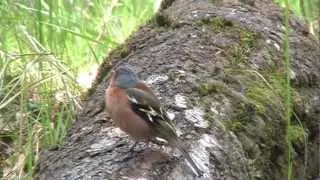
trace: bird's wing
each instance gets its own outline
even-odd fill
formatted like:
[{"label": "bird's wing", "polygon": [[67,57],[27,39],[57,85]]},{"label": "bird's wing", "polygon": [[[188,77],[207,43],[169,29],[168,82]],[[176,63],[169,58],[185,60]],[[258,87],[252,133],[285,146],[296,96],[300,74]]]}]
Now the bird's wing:
[{"label": "bird's wing", "polygon": [[174,125],[170,119],[168,117],[166,112],[163,107],[161,107],[160,101],[154,96],[150,95],[149,93],[137,88],[130,88],[126,90],[130,104],[131,102],[131,107],[133,111],[149,124],[151,128],[155,131],[156,131],[160,138],[163,138],[167,140],[172,137],[176,137],[177,136],[176,131]]},{"label": "bird's wing", "polygon": [[152,90],[142,82],[138,82],[135,87],[137,89],[139,89],[145,92],[150,94],[153,98],[153,100],[154,98],[156,102],[157,100],[159,105],[160,103],[160,101],[159,100]]}]

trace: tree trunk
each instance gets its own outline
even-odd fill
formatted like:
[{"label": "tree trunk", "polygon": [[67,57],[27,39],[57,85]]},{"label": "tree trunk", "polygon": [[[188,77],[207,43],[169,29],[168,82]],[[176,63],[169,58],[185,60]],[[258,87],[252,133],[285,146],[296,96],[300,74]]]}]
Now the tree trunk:
[{"label": "tree trunk", "polygon": [[[229,0],[208,1],[204,0],[168,0],[163,2],[161,11],[148,23],[137,31],[127,42],[112,52],[100,67],[99,74],[85,107],[79,114],[63,144],[58,148],[44,151],[40,158],[35,179],[132,179],[136,178],[155,179],[195,179],[194,174],[177,151],[166,146],[139,144],[131,154],[127,152],[133,143],[127,135],[114,126],[104,110],[104,93],[107,86],[107,78],[111,68],[120,63],[129,63],[142,79],[151,86],[171,113],[175,115],[174,121],[183,141],[197,163],[205,173],[204,179],[264,179],[286,179],[288,147],[285,138],[286,130],[285,109],[285,94],[284,81],[285,77],[284,52],[284,43],[285,31],[283,10],[266,0],[243,0],[238,2]],[[308,32],[307,28],[294,18],[290,16],[290,32],[289,37],[290,45],[291,79],[293,100],[290,137],[293,143],[292,147],[294,160],[293,171],[295,179],[316,179],[319,172],[319,153],[320,81],[320,52],[319,43]]]}]

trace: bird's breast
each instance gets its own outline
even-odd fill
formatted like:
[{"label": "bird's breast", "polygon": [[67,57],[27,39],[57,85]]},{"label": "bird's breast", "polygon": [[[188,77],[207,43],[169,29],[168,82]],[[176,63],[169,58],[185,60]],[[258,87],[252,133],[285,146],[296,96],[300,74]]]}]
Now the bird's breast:
[{"label": "bird's breast", "polygon": [[128,102],[127,96],[124,90],[120,88],[116,87],[111,87],[113,88],[108,88],[106,92],[106,108],[111,117],[114,115],[111,115],[116,113],[125,107],[127,107],[129,104],[129,100]]},{"label": "bird's breast", "polygon": [[135,113],[132,111],[131,106],[126,93],[123,89],[115,87],[116,88],[108,88],[106,92],[106,108],[111,118],[116,124],[116,125],[120,127],[120,129],[124,131],[136,139],[150,139],[152,135],[153,134],[151,129],[148,124]]}]

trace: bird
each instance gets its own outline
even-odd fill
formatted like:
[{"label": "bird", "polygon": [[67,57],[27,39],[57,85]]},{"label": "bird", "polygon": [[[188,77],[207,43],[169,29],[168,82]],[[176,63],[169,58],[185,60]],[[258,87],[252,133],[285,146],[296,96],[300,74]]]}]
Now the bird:
[{"label": "bird", "polygon": [[180,150],[182,154],[190,164],[195,171],[196,176],[202,176],[203,172],[195,163],[186,149],[182,145],[182,143],[177,134],[175,126],[172,121],[169,119],[164,107],[162,106],[160,101],[153,91],[144,83],[138,77],[129,66],[122,65],[114,69],[109,80],[109,84],[106,90],[105,96],[106,100],[106,110],[111,118],[120,129],[128,134],[136,140],[136,142],[141,141],[149,142],[158,139],[163,139],[167,141],[169,145]]}]

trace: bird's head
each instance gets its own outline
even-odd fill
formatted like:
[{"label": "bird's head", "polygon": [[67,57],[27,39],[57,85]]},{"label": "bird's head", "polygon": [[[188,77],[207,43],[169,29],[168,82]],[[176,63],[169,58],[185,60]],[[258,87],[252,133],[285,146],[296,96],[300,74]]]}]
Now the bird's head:
[{"label": "bird's head", "polygon": [[120,66],[114,70],[112,75],[110,84],[113,85],[117,86],[121,88],[128,89],[126,88],[131,88],[135,87],[138,82],[139,82],[139,78],[137,76],[129,67],[124,66]]}]

